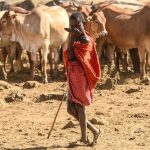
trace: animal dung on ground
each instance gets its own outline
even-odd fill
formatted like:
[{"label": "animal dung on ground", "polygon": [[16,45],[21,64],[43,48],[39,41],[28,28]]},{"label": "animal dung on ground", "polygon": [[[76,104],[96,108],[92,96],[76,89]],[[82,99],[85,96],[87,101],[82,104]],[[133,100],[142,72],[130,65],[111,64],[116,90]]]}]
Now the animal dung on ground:
[{"label": "animal dung on ground", "polygon": [[90,121],[91,123],[99,125],[109,125],[109,121],[108,123],[104,118],[92,118]]},{"label": "animal dung on ground", "polygon": [[126,93],[129,94],[136,92],[140,92],[140,88],[131,88],[127,90]]},{"label": "animal dung on ground", "polygon": [[128,117],[131,118],[148,118],[150,116],[148,114],[143,112],[138,112],[140,113],[129,114]]},{"label": "animal dung on ground", "polygon": [[15,101],[19,102],[24,100],[25,94],[23,93],[21,93],[17,91],[18,92],[13,92],[9,95],[6,97],[5,98],[5,102],[10,103],[11,102],[15,102]]},{"label": "animal dung on ground", "polygon": [[70,128],[74,128],[75,127],[75,123],[73,121],[69,121],[63,128],[64,129]]},{"label": "animal dung on ground", "polygon": [[23,86],[23,88],[29,89],[34,88],[36,88],[40,86],[40,83],[36,81],[26,81]]},{"label": "animal dung on ground", "polygon": [[42,94],[36,98],[36,102],[40,102],[50,100],[54,100],[52,99],[57,100],[61,101],[64,95],[64,94],[55,93],[47,94],[44,93]]}]

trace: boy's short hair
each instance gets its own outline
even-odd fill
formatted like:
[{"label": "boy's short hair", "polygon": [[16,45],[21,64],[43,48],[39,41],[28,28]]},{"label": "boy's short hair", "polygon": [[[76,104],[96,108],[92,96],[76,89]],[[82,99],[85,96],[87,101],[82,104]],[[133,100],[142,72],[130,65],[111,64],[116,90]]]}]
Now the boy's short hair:
[{"label": "boy's short hair", "polygon": [[78,12],[74,12],[76,13],[72,13],[70,17],[70,20],[77,20],[77,21],[85,23],[85,19],[82,13]]}]

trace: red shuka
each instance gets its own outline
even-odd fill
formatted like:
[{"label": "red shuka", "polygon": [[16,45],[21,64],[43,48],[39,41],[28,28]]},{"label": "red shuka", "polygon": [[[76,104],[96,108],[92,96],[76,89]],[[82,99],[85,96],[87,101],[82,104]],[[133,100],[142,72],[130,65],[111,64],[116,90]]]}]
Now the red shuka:
[{"label": "red shuka", "polygon": [[[75,42],[74,45],[74,52],[75,56],[77,59],[81,64],[85,72],[89,87],[91,94],[92,94],[96,85],[96,84],[100,78],[100,75],[101,73],[99,60],[96,49],[96,45],[92,37],[89,33],[86,32],[90,40],[90,42],[83,44],[79,42]],[[68,50],[65,50],[64,53],[64,63],[66,68],[67,68],[68,58]]]}]

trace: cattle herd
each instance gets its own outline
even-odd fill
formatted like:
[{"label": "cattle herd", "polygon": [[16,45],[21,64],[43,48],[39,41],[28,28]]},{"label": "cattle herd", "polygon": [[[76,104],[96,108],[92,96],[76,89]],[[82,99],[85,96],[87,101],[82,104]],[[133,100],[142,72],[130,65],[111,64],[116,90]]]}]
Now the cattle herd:
[{"label": "cattle herd", "polygon": [[[150,4],[130,4],[130,9],[125,8],[120,5],[115,3],[115,1],[100,2],[95,4],[92,3],[88,4],[79,4],[73,0],[67,1],[51,1],[43,5],[39,5],[35,7],[33,3],[29,0],[23,2],[10,5],[5,2],[0,2],[0,59],[3,63],[3,74],[6,74],[3,78],[7,79],[6,60],[7,56],[8,56],[11,65],[10,72],[14,72],[14,59],[17,63],[17,70],[23,70],[22,55],[22,51],[26,50],[27,53],[31,71],[31,79],[34,79],[35,75],[35,63],[39,60],[41,65],[40,69],[42,73],[42,79],[43,83],[47,83],[47,61],[49,59],[51,75],[56,78],[58,74],[58,62],[63,51],[67,48],[69,34],[63,29],[69,27],[69,18],[70,14],[77,11],[82,13],[86,20],[85,27],[88,32],[93,35],[97,46],[97,50],[101,64],[102,70],[105,62],[108,66],[108,75],[112,77],[112,65],[114,61],[116,71],[120,71],[120,61],[125,71],[132,71],[135,73],[140,73],[141,78],[145,78],[149,72],[150,58]],[[130,68],[131,64],[129,64],[129,56],[134,67]],[[138,6],[136,10],[131,7]]]}]

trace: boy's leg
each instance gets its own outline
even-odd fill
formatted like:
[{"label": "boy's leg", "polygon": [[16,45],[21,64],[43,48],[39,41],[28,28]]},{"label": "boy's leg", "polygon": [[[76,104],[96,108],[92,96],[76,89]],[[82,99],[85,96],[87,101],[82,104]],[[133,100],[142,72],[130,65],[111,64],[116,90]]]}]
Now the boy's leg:
[{"label": "boy's leg", "polygon": [[86,113],[85,106],[79,105],[81,104],[76,104],[75,106],[77,107],[75,107],[78,113],[78,117],[80,125],[81,131],[81,140],[79,141],[86,143],[87,143],[87,122]]},{"label": "boy's leg", "polygon": [[71,102],[70,95],[69,91],[68,90],[67,99],[67,112],[71,115],[76,119],[78,120],[78,114],[75,107],[75,104],[72,100]]}]

